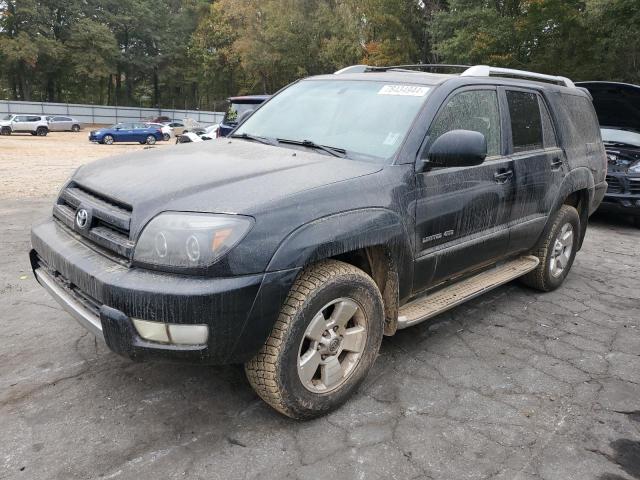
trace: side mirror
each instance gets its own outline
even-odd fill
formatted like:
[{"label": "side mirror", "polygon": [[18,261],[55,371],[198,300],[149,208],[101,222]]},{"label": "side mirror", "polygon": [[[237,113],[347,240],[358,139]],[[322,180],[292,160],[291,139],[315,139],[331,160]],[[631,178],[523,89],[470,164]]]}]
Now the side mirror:
[{"label": "side mirror", "polygon": [[435,166],[450,167],[456,167],[473,166],[482,164],[487,156],[487,144],[485,136],[481,133],[475,131],[465,130],[452,130],[440,136],[431,146],[428,152],[423,156],[422,160]]},{"label": "side mirror", "polygon": [[245,110],[242,114],[240,114],[236,120],[236,124],[239,125],[242,123],[250,116],[254,113],[255,109]]}]

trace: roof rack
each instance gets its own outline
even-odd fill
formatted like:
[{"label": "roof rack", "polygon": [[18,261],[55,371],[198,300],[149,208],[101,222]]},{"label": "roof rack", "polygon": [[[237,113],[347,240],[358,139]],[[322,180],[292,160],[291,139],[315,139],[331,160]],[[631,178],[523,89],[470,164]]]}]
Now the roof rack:
[{"label": "roof rack", "polygon": [[414,71],[444,69],[464,69],[460,76],[483,77],[498,76],[536,80],[561,85],[571,88],[575,88],[573,81],[568,78],[560,76],[554,76],[521,70],[481,65],[472,66],[449,64],[414,64],[412,65],[399,65],[395,66],[379,67],[364,65],[355,65],[344,68],[335,72],[335,74],[378,72],[382,72],[394,70],[398,71]]},{"label": "roof rack", "polygon": [[568,78],[560,76],[554,76],[521,70],[495,67],[483,65],[478,65],[469,68],[462,73],[461,76],[485,77],[494,76],[501,76],[534,80],[537,80],[562,85],[571,88],[575,88],[575,84]]},{"label": "roof rack", "polygon": [[335,74],[357,73],[374,72],[383,72],[392,70],[409,71],[434,70],[439,69],[468,69],[472,67],[465,65],[443,64],[408,64],[406,65],[384,66],[355,65],[344,68],[335,72]]}]

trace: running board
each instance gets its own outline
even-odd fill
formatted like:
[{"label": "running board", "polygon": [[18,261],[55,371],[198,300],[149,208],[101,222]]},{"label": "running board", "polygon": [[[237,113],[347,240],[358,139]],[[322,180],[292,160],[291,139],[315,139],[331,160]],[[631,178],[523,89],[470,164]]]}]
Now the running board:
[{"label": "running board", "polygon": [[434,293],[419,298],[399,308],[398,324],[397,329],[404,329],[422,322],[452,308],[534,270],[539,265],[539,259],[534,256],[524,256],[505,263],[439,290]]}]

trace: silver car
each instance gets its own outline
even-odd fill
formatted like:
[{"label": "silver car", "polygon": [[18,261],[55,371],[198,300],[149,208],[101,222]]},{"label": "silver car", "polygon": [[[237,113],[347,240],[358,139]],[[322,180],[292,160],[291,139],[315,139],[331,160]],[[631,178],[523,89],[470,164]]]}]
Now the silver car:
[{"label": "silver car", "polygon": [[47,116],[49,131],[68,131],[79,132],[81,128],[80,122],[76,119],[71,117],[65,116]]}]

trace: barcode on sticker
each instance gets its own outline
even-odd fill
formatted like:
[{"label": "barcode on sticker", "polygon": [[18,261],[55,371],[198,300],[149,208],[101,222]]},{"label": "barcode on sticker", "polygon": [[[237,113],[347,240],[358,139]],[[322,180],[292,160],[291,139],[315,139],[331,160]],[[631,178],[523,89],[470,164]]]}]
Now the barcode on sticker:
[{"label": "barcode on sticker", "polygon": [[382,95],[410,96],[422,97],[426,95],[430,89],[429,87],[408,85],[384,85],[377,94]]}]

